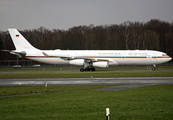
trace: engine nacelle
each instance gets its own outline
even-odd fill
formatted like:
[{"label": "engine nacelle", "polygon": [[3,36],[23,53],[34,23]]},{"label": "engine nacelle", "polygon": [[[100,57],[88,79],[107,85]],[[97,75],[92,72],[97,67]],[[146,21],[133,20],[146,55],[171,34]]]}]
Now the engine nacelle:
[{"label": "engine nacelle", "polygon": [[71,60],[70,59],[69,64],[73,65],[77,65],[81,66],[84,65],[84,59],[74,59],[76,60]]},{"label": "engine nacelle", "polygon": [[105,62],[102,61],[98,62],[94,62],[93,65],[94,67],[107,68],[108,66],[108,62]]}]

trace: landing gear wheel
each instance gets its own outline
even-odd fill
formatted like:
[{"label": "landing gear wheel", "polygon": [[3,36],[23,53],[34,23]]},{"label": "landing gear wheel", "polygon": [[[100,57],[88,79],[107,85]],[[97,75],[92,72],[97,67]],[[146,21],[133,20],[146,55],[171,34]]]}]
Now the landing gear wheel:
[{"label": "landing gear wheel", "polygon": [[152,71],[155,71],[157,69],[154,67],[153,66]]},{"label": "landing gear wheel", "polygon": [[95,71],[95,68],[91,68],[91,71]]},{"label": "landing gear wheel", "polygon": [[85,69],[83,68],[81,68],[80,71],[81,72],[85,71]]},{"label": "landing gear wheel", "polygon": [[86,68],[85,71],[90,71],[90,68]]},{"label": "landing gear wheel", "polygon": [[80,72],[87,71],[95,71],[95,68],[82,68],[81,67]]}]

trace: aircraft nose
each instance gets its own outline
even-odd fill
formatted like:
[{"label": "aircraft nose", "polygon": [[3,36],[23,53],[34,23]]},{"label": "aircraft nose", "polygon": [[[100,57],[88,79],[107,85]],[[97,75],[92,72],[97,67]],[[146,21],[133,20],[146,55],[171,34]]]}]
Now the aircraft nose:
[{"label": "aircraft nose", "polygon": [[168,59],[168,61],[171,61],[172,59],[173,58],[169,56]]}]

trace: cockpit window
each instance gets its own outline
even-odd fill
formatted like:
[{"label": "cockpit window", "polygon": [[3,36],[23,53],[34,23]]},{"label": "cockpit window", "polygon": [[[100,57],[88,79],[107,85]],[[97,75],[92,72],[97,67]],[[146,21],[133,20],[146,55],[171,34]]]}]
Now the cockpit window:
[{"label": "cockpit window", "polygon": [[169,55],[165,54],[162,54],[163,57],[164,55],[164,57]]}]

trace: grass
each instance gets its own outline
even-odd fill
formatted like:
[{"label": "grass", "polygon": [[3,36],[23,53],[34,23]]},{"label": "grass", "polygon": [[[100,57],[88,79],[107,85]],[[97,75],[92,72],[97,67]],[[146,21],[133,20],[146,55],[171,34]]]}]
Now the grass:
[{"label": "grass", "polygon": [[22,67],[18,69],[14,69],[13,67],[3,67],[5,68],[1,67],[0,70],[0,72],[14,72],[29,71],[64,71],[71,70],[69,71],[78,70],[80,69],[76,67]]},{"label": "grass", "polygon": [[[21,72],[26,71],[43,71],[41,72],[48,71],[71,71],[71,72],[75,71],[79,71],[81,67],[77,66],[71,66],[67,67],[35,67],[37,68],[31,67],[23,67],[19,69],[15,69],[11,67],[2,67],[0,68],[0,72],[19,72],[23,71]],[[130,70],[151,70],[152,66],[114,66],[116,67],[100,68],[96,68],[96,70],[101,71],[110,71],[115,70],[113,71],[117,70],[115,71]],[[159,70],[173,70],[173,66],[168,66],[168,65],[166,66],[157,66],[156,69]]]},{"label": "grass", "polygon": [[[110,109],[110,119],[113,120],[129,119],[138,120],[146,120],[150,119],[163,120],[173,120],[173,85],[161,85],[149,86],[138,88],[131,89],[123,91],[113,92],[95,91],[93,90],[99,88],[113,86],[111,85],[74,85],[70,86],[49,86],[46,89],[42,86],[12,86],[10,87],[0,86],[0,119],[7,120],[22,120],[22,119],[26,120],[35,119],[40,120],[55,119],[62,120],[66,119],[67,120],[106,120],[105,110],[108,106]],[[93,76],[94,77],[139,77],[169,76],[173,76],[173,66],[164,66],[158,67],[156,71],[151,71],[149,67],[144,67],[124,66],[122,67],[111,67],[107,69],[98,69],[94,72],[76,72],[80,68],[43,68],[36,68],[32,69],[32,68],[26,69],[28,68],[15,69],[9,68],[5,69],[1,68],[0,71],[0,79],[25,78],[63,78],[65,77],[70,78],[89,77]],[[19,96],[22,95],[26,95],[27,94],[31,94],[26,96]],[[40,93],[42,94],[35,94]]]},{"label": "grass", "polygon": [[91,72],[78,72],[79,70],[79,68],[73,67],[68,67],[60,68],[62,67],[56,68],[23,68],[19,69],[7,68],[1,68],[0,71],[0,79],[4,79],[21,78],[21,79],[24,78],[78,78],[82,77],[89,78],[92,76],[93,77],[158,77],[173,76],[173,67],[171,66],[158,66],[156,71],[151,71],[151,69],[150,67],[142,66],[120,66],[116,67],[110,67],[106,69],[103,69],[97,68],[97,71]]},{"label": "grass", "polygon": [[[52,86],[51,88],[47,88],[51,91],[54,90],[61,91],[63,92],[45,94],[37,95],[9,97],[4,97],[0,98],[0,119],[7,120],[11,119],[14,120],[24,119],[27,120],[31,119],[44,120],[50,119],[52,120],[56,119],[61,120],[106,120],[105,111],[108,106],[110,109],[110,119],[113,120],[131,119],[136,120],[146,120],[150,119],[161,120],[165,119],[166,120],[172,120],[173,118],[173,85],[161,85],[149,86],[138,88],[131,89],[123,91],[113,92],[106,92],[96,91],[92,90],[102,87],[107,87],[98,85],[94,86]],[[30,91],[30,89],[36,90],[41,88],[33,87],[21,86],[19,87],[3,87],[5,88],[0,87],[1,91],[7,89],[18,89],[18,91]],[[10,93],[16,93],[16,90]],[[76,89],[78,91],[72,91]]]},{"label": "grass", "polygon": [[67,91],[77,91],[97,89],[99,88],[113,86],[111,85],[93,85],[89,86],[85,85],[84,86],[80,85],[74,85],[70,86],[49,86],[46,88],[45,88],[42,86],[9,86],[11,87],[4,86],[0,86],[0,96],[4,96],[17,95],[25,94],[40,93],[54,93],[64,91],[62,92]]},{"label": "grass", "polygon": [[0,79],[8,79],[21,78],[19,79],[26,78],[79,78],[83,77],[85,78],[96,77],[160,77],[169,76],[173,76],[173,71],[104,71],[86,72],[57,72],[53,71],[55,72],[14,72],[0,73]]}]

